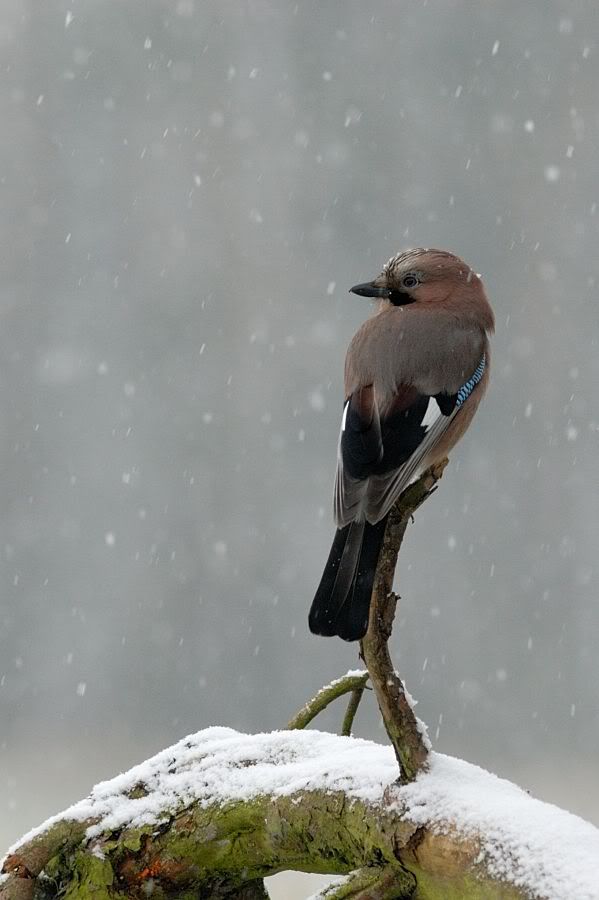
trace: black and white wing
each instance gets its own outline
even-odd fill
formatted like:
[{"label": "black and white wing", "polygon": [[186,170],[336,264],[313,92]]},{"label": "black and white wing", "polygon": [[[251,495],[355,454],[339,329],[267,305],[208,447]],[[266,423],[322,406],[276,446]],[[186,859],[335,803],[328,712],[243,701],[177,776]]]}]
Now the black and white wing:
[{"label": "black and white wing", "polygon": [[337,468],[334,497],[334,510],[336,525],[340,528],[353,521],[365,520],[374,525],[386,516],[402,491],[420,472],[422,463],[443,435],[484,374],[485,360],[484,354],[475,372],[455,394],[442,393],[432,396],[421,394],[411,385],[399,387],[392,404],[388,405],[384,418],[379,417],[373,385],[368,385],[351,395],[345,402],[338,448]]}]

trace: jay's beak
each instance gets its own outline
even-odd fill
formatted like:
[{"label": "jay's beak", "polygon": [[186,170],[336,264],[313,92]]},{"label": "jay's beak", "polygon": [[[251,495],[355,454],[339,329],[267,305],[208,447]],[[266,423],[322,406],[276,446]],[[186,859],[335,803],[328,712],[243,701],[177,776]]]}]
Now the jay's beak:
[{"label": "jay's beak", "polygon": [[390,288],[378,286],[375,281],[359,284],[358,284],[349,289],[351,292],[360,296],[376,298],[389,298],[391,294]]}]

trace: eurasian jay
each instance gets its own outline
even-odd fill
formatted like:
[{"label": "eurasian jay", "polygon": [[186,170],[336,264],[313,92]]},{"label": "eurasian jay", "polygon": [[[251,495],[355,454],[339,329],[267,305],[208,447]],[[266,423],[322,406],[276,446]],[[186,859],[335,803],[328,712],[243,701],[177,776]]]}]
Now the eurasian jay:
[{"label": "eurasian jay", "polygon": [[376,312],[358,329],[349,346],[345,362],[345,398],[338,449],[334,495],[335,539],[308,618],[311,632],[322,635],[338,635],[349,642],[362,638],[367,630],[374,577],[389,511],[405,487],[430,465],[444,458],[467,430],[486,389],[489,376],[489,335],[494,331],[494,316],[480,277],[463,261],[447,251],[415,248],[392,257],[373,281],[351,287],[351,293],[380,299]]}]

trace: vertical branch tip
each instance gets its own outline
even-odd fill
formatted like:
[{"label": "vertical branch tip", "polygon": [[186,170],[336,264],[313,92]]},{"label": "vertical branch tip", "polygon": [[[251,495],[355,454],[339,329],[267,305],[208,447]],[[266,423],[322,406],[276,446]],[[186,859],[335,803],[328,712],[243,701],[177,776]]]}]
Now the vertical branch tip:
[{"label": "vertical branch tip", "polygon": [[444,460],[426,470],[421,477],[402,493],[392,510],[388,520],[375,578],[372,596],[368,631],[360,643],[361,655],[367,667],[387,733],[394,749],[400,768],[400,782],[405,783],[413,781],[418,773],[426,766],[429,749],[428,739],[413,711],[410,699],[398,674],[393,665],[388,648],[388,641],[391,635],[398,597],[392,590],[394,575],[400,548],[409,521],[416,509],[434,492],[436,483],[441,477],[448,460]]}]

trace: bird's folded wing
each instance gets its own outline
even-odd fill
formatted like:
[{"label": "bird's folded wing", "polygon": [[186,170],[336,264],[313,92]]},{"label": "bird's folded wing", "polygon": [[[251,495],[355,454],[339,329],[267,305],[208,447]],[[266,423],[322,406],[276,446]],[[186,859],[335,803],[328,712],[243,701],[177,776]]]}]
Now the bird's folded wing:
[{"label": "bird's folded wing", "polygon": [[[395,456],[398,460],[398,466],[387,468],[381,465],[370,465],[368,470],[358,471],[347,449],[348,445],[356,437],[347,438],[348,430],[347,424],[349,399],[344,412],[344,422],[339,439],[334,498],[334,514],[337,527],[342,527],[352,521],[365,519],[373,524],[379,521],[386,515],[401,492],[414,476],[424,458],[438,440],[454,417],[455,409],[449,416],[443,415],[435,398],[425,398],[428,402],[422,421],[415,426],[406,419],[406,427],[402,428],[400,422],[395,428],[383,429],[384,440],[381,445],[387,457]],[[401,445],[406,443],[405,434],[409,427],[412,433],[415,427],[420,431],[415,448],[408,454],[401,452]]]},{"label": "bird's folded wing", "polygon": [[[376,433],[369,427],[359,429],[365,423],[355,411],[352,396],[346,401],[339,442],[334,497],[334,513],[337,527],[342,527],[352,521],[364,519],[373,524],[384,518],[407,485],[420,473],[422,464],[431,453],[483,376],[486,362],[484,354],[477,369],[455,394],[426,397],[415,392],[409,394],[405,388],[401,394],[402,401],[387,420],[379,421],[376,408],[369,421],[376,424]],[[362,455],[362,466],[356,464],[355,448],[358,443],[369,448],[369,454]]]},{"label": "bird's folded wing", "polygon": [[383,455],[383,443],[380,420],[372,385],[366,385],[353,393],[345,402],[338,447],[338,466],[335,487],[335,516],[338,527],[364,517],[359,514],[368,486],[368,477]]},{"label": "bird's folded wing", "polygon": [[364,515],[368,522],[375,523],[381,520],[390,510],[397,499],[408,484],[419,474],[422,462],[438,442],[458,412],[458,408],[454,408],[453,412],[447,416],[442,414],[434,398],[430,398],[429,406],[434,406],[438,412],[433,423],[428,426],[424,438],[408,460],[398,468],[390,472],[379,475],[375,474],[369,477],[364,506]]}]

